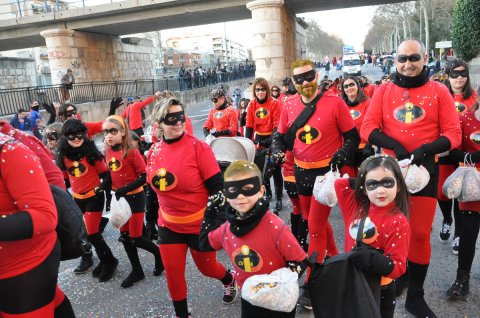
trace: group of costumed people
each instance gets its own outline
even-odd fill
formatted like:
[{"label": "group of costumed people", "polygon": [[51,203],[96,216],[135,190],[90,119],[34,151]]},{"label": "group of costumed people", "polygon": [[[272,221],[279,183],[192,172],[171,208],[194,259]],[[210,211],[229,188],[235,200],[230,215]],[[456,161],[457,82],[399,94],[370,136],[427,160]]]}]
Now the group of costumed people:
[{"label": "group of costumed people", "polygon": [[[452,299],[468,295],[470,274],[480,223],[480,202],[455,202],[443,196],[440,190],[444,181],[467,156],[473,163],[480,162],[480,150],[476,137],[480,119],[476,94],[471,88],[467,64],[460,60],[449,61],[447,85],[430,80],[425,67],[428,57],[424,45],[416,40],[406,40],[399,46],[395,61],[397,69],[392,80],[377,87],[371,99],[355,76],[341,81],[341,91],[335,94],[318,89],[318,72],[311,60],[297,60],[292,65],[292,77],[284,80],[281,89],[258,77],[253,83],[254,97],[253,101],[241,100],[239,112],[229,103],[223,90],[215,89],[210,97],[214,105],[204,125],[205,136],[232,137],[241,134],[256,144],[255,163],[236,159],[222,172],[209,145],[195,137],[183,103],[172,95],[158,93],[142,102],[135,102],[120,116],[115,114],[122,101],[114,98],[107,119],[97,123],[82,122],[74,105],[67,104],[61,112],[65,118],[64,125],[47,127],[46,146],[34,137],[18,131],[2,121],[0,140],[0,196],[3,203],[0,213],[0,318],[75,317],[70,301],[56,285],[61,253],[56,233],[57,214],[49,185],[71,190],[75,202],[83,213],[88,242],[76,273],[83,273],[93,266],[92,245],[100,261],[91,273],[100,282],[110,281],[120,262],[103,238],[104,221],[102,214],[106,200],[125,198],[133,214],[120,231],[120,238],[132,269],[120,286],[127,288],[143,280],[145,275],[138,253],[138,247],[151,253],[155,261],[153,276],[164,273],[176,317],[190,318],[185,274],[187,249],[200,273],[219,281],[224,304],[233,304],[239,293],[238,289],[251,277],[285,268],[301,273],[306,272],[299,304],[311,309],[315,294],[309,294],[311,267],[339,254],[333,229],[329,222],[330,207],[319,202],[312,196],[315,180],[333,170],[349,176],[335,180],[334,189],[345,226],[344,252],[349,252],[348,261],[362,271],[379,277],[380,287],[379,311],[382,317],[393,317],[397,297],[408,287],[405,308],[416,317],[437,317],[424,298],[424,287],[431,256],[430,233],[438,200],[444,218],[440,236],[446,240],[455,219],[454,241],[458,252],[457,278],[446,294]],[[407,159],[427,169],[431,178],[425,188],[414,194],[409,193],[397,160]],[[140,110],[156,98],[157,102],[152,113],[154,125],[154,141],[148,150],[139,143],[138,133],[143,134]],[[241,296],[241,317],[295,317],[296,309],[286,312],[253,304]],[[289,227],[279,216],[283,187],[293,204]],[[225,249],[234,269],[230,270],[216,260],[216,251]],[[91,138],[97,133],[104,133],[104,150],[102,155]],[[272,196],[269,180],[273,175],[276,203],[272,212],[268,204]],[[358,237],[370,248],[354,248]],[[363,235],[356,232],[364,220]]]}]

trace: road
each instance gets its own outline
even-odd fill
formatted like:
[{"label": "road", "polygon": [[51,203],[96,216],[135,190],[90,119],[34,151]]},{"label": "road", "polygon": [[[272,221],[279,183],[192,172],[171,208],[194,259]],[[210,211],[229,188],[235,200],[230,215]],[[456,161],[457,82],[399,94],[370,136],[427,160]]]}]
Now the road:
[{"label": "road", "polygon": [[[170,300],[164,275],[157,277],[152,276],[154,261],[150,254],[140,250],[140,255],[146,275],[146,279],[127,289],[120,288],[120,283],[129,274],[130,266],[122,246],[117,240],[119,234],[108,225],[105,234],[106,240],[120,262],[117,272],[111,282],[101,283],[91,277],[91,272],[76,276],[72,271],[79,261],[69,261],[61,263],[59,278],[59,285],[69,297],[78,318],[166,318],[174,317],[172,304]],[[431,267],[425,284],[427,301],[434,310],[439,318],[451,318],[480,317],[480,255],[476,256],[472,269],[470,285],[471,292],[468,300],[460,302],[447,302],[445,293],[455,279],[457,263],[457,257],[451,253],[451,239],[447,242],[441,242],[438,234],[440,230],[442,217],[438,208],[431,233],[432,251]],[[240,317],[240,304],[238,300],[232,305],[222,305],[222,287],[220,283],[201,275],[195,267],[191,257],[188,257],[186,271],[189,296],[189,305],[192,317],[207,318]],[[212,104],[190,105],[188,113],[193,122],[195,135],[202,139],[202,126]],[[337,246],[342,250],[343,242],[343,222],[338,207],[333,207],[330,220],[335,231]],[[404,308],[405,295],[398,299],[395,318],[409,317]],[[381,78],[380,68],[369,67],[363,69],[362,73],[374,80]],[[283,201],[284,209],[279,213],[287,223],[292,206],[285,194]],[[219,251],[218,258],[227,268],[233,268],[225,253]],[[296,317],[305,318],[314,317],[311,312],[298,308]],[[330,72],[330,79],[338,76],[339,72]],[[323,69],[319,75],[323,78]]]}]

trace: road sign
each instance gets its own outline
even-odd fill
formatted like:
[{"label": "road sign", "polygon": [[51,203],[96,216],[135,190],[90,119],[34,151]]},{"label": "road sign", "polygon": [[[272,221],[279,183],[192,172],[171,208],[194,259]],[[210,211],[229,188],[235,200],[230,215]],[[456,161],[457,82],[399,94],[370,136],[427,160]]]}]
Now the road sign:
[{"label": "road sign", "polygon": [[452,46],[452,41],[442,41],[440,42],[436,42],[435,44],[435,48],[439,49],[440,48],[451,48]]}]

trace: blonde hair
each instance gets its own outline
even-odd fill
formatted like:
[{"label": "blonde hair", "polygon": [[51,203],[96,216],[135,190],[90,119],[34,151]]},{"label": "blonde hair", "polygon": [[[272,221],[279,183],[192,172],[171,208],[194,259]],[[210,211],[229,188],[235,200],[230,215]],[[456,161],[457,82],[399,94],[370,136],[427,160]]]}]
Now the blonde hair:
[{"label": "blonde hair", "polygon": [[[124,127],[126,127],[126,123],[124,122],[123,118],[119,116],[114,115],[106,118],[104,122],[109,122],[115,124],[119,130],[120,131],[125,132],[125,134],[122,139],[121,145],[123,150],[124,150],[122,158],[124,159],[128,154],[130,150],[135,148],[133,145],[131,135],[129,130]],[[105,138],[104,142],[105,148],[104,146],[105,152],[105,154],[107,154],[109,147]]]},{"label": "blonde hair", "polygon": [[[177,105],[181,107],[183,111],[185,111],[185,107],[176,97],[172,92],[168,91],[163,91],[161,95],[157,97],[156,102],[153,109],[151,117],[153,122],[160,124],[164,120],[168,113],[169,107],[173,105]],[[155,135],[156,139],[161,139],[163,135],[163,131],[160,125],[158,125]]]},{"label": "blonde hair", "polygon": [[296,68],[304,66],[309,65],[311,66],[313,70],[316,70],[315,64],[309,59],[304,59],[300,60],[297,60],[292,63],[291,64],[291,70],[293,74],[293,70]]},{"label": "blonde hair", "polygon": [[225,171],[224,174],[224,179],[230,179],[237,175],[242,174],[250,174],[254,176],[254,177],[258,177],[261,181],[261,173],[259,169],[256,164],[253,163],[246,160],[237,160],[233,162],[232,162]]}]

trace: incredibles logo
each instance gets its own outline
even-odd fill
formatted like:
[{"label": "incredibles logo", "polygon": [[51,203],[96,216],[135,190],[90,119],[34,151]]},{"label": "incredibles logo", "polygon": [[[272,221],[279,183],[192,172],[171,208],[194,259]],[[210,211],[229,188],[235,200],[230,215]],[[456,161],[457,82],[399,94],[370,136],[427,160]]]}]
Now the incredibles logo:
[{"label": "incredibles logo", "polygon": [[161,169],[158,169],[155,175],[152,179],[152,185],[157,189],[161,191],[169,191],[175,188],[177,184],[177,179],[175,175],[169,172],[164,168],[159,168]]},{"label": "incredibles logo", "polygon": [[115,172],[121,170],[122,166],[122,162],[114,157],[112,157],[108,163],[108,168],[113,172]]},{"label": "incredibles logo", "polygon": [[68,168],[68,173],[73,176],[78,178],[85,174],[88,170],[86,166],[80,162],[76,161],[74,161],[71,167]]},{"label": "incredibles logo", "polygon": [[400,122],[408,124],[420,122],[421,121],[425,118],[426,114],[425,110],[419,106],[416,105],[411,102],[407,102],[406,104],[395,109],[393,114],[395,119]]},{"label": "incredibles logo", "polygon": [[[375,225],[371,220],[369,217],[367,217],[364,224],[362,240],[365,244],[370,244],[376,241],[378,237],[379,234],[377,229]],[[352,238],[356,240],[358,231],[359,224],[361,220],[357,219],[352,222],[349,227],[349,233]]]},{"label": "incredibles logo", "polygon": [[353,109],[351,111],[350,109],[350,114],[352,118],[353,119],[355,120],[359,118],[362,114],[360,111]]},{"label": "incredibles logo", "polygon": [[463,113],[465,112],[467,108],[466,105],[457,101],[455,102],[455,106],[457,113]]},{"label": "incredibles logo", "polygon": [[221,112],[216,112],[214,115],[214,116],[216,119],[220,119],[224,116],[223,112],[219,111]]},{"label": "incredibles logo", "polygon": [[263,265],[263,261],[260,255],[255,251],[251,249],[246,245],[242,245],[239,249],[234,250],[232,254],[233,256],[233,260],[238,267],[246,272],[256,272],[261,269]]},{"label": "incredibles logo", "polygon": [[258,109],[255,114],[257,118],[262,119],[263,119],[268,116],[269,113],[268,110],[262,107]]},{"label": "incredibles logo", "polygon": [[315,128],[307,124],[303,128],[298,130],[297,133],[297,138],[302,142],[306,144],[312,144],[320,140],[321,138],[321,132]]},{"label": "incredibles logo", "polygon": [[476,131],[470,134],[470,139],[476,144],[480,144],[480,131]]}]

